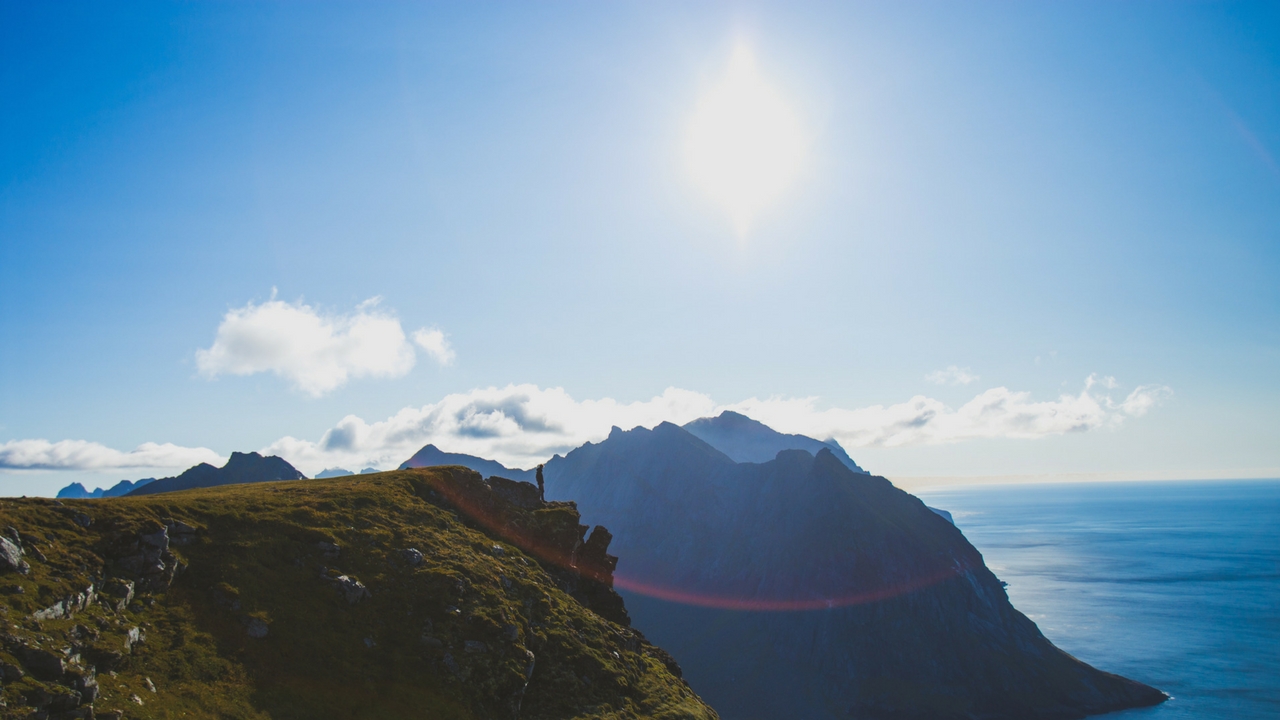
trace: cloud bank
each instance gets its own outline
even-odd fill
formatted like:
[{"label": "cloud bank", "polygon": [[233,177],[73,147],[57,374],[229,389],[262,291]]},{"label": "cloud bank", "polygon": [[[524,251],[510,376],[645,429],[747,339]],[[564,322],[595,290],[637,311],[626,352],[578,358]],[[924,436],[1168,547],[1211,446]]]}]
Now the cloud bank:
[{"label": "cloud bank", "polygon": [[208,448],[189,448],[170,444],[145,443],[128,452],[119,451],[98,443],[81,440],[63,440],[56,443],[41,439],[11,440],[0,445],[0,469],[87,470],[135,469],[144,468],[168,468],[183,469],[204,462],[221,466],[226,459]]},{"label": "cloud bank", "polygon": [[[196,364],[201,374],[210,379],[223,375],[249,375],[268,371],[285,379],[297,389],[314,397],[322,396],[346,384],[350,378],[369,377],[395,378],[406,375],[415,365],[416,353],[395,315],[378,309],[379,297],[366,300],[350,314],[324,314],[303,302],[291,303],[277,300],[273,298],[262,304],[250,303],[227,312],[219,326],[212,347],[196,351]],[[454,353],[443,333],[438,330],[421,329],[414,333],[414,341],[442,366],[453,362]]]},{"label": "cloud bank", "polygon": [[265,449],[288,459],[303,470],[353,463],[391,469],[429,442],[447,451],[471,454],[496,460],[513,467],[528,467],[590,441],[604,440],[612,427],[653,426],[665,420],[679,424],[733,409],[783,432],[835,439],[847,448],[928,445],[998,438],[1032,439],[1120,426],[1127,418],[1141,416],[1172,392],[1167,386],[1145,385],[1118,399],[1098,390],[1102,383],[1091,375],[1080,394],[1065,394],[1053,400],[1034,401],[1029,394],[999,387],[986,390],[956,409],[921,394],[899,404],[851,409],[820,407],[819,398],[754,398],[722,405],[704,393],[672,388],[649,400],[624,404],[612,399],[576,401],[561,388],[542,388],[532,385],[508,385],[449,395],[437,403],[402,410],[390,418],[372,423],[353,415],[344,418],[317,441],[285,437]]},{"label": "cloud bank", "polygon": [[[987,389],[956,409],[922,394],[896,404],[850,409],[821,407],[818,398],[753,398],[730,404],[718,404],[708,394],[671,387],[649,400],[624,403],[609,398],[577,401],[561,388],[542,388],[529,384],[483,388],[449,395],[434,404],[405,408],[385,420],[369,422],[355,415],[346,416],[316,440],[283,437],[260,451],[281,456],[310,476],[327,467],[358,467],[395,468],[428,442],[446,451],[471,454],[500,461],[510,467],[528,467],[587,442],[603,440],[612,428],[652,427],[664,421],[680,424],[727,410],[739,411],[780,431],[837,440],[847,448],[930,445],[999,438],[1032,439],[1118,427],[1129,418],[1142,416],[1173,392],[1166,386],[1144,385],[1116,398],[1110,392],[1119,386],[1113,379],[1089,376],[1079,394],[1064,394],[1055,399],[1036,401],[1029,394],[1002,387]],[[135,467],[182,467],[221,460],[209,449],[146,444],[128,454],[83,441],[16,440],[0,445],[0,469],[93,469]]]}]

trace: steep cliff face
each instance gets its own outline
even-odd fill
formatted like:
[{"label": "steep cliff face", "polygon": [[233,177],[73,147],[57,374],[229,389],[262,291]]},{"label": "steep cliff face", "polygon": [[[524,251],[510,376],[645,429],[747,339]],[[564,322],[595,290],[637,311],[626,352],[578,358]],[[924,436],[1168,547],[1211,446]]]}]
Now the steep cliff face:
[{"label": "steep cliff face", "polygon": [[547,496],[576,498],[584,516],[610,526],[621,562],[616,578],[636,624],[674,654],[695,687],[727,718],[1066,718],[1161,702],[1165,695],[1145,685],[1097,670],[1055,648],[1026,617],[1012,607],[1002,586],[956,527],[883,478],[853,472],[829,452],[783,451],[771,462],[738,464],[679,427],[665,423],[652,430],[615,431],[606,441],[579,449],[546,466]]},{"label": "steep cliff face", "polygon": [[716,716],[680,679],[675,661],[627,625],[627,611],[610,586],[616,558],[609,554],[609,533],[598,527],[588,535],[572,503],[541,502],[534,487],[497,479],[488,481],[463,468],[439,468],[318,481],[253,484],[107,500],[61,502],[32,499],[0,501],[0,608],[6,627],[0,635],[3,717],[256,718],[503,718],[650,717],[713,720]]}]

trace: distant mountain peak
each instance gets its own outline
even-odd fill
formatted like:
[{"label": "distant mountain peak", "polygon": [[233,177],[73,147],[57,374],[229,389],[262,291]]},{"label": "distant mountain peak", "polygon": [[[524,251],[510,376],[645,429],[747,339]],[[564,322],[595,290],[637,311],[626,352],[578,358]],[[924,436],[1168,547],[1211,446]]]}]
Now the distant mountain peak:
[{"label": "distant mountain peak", "polygon": [[782,450],[803,450],[815,456],[825,450],[831,452],[835,458],[851,470],[860,473],[866,473],[845,451],[834,439],[822,441],[803,435],[781,433],[759,421],[734,411],[724,410],[717,416],[696,419],[684,425],[683,429],[730,457],[736,462],[764,463],[773,460]]},{"label": "distant mountain peak", "polygon": [[235,484],[305,479],[304,475],[285,460],[277,456],[263,456],[256,452],[241,453],[233,452],[225,465],[220,469],[206,463],[201,463],[174,477],[157,480],[141,487],[137,487],[127,494],[142,495]]}]

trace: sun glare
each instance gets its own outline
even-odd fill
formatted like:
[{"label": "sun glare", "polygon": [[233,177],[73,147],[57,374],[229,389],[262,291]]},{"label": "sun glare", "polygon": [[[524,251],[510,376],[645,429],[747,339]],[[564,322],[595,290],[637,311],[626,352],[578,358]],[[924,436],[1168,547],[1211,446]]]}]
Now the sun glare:
[{"label": "sun glare", "polygon": [[799,120],[776,90],[759,74],[753,53],[747,45],[740,43],[734,48],[724,78],[702,98],[694,112],[687,131],[685,152],[688,169],[695,184],[724,209],[739,236],[745,236],[759,212],[782,193],[799,171],[805,152],[805,143]]}]

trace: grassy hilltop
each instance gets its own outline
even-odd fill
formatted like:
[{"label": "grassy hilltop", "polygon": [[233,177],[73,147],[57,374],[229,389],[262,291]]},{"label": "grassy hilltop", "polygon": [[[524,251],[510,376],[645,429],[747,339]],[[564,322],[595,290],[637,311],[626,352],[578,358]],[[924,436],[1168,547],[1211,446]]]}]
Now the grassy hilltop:
[{"label": "grassy hilltop", "polygon": [[610,581],[614,559],[606,554],[609,535],[599,529],[586,541],[573,503],[542,503],[525,485],[490,483],[462,468],[431,468],[341,478],[241,485],[140,497],[71,501],[12,499],[0,500],[0,606],[4,717],[97,718],[716,718],[715,713],[693,694],[668,656],[632,629]]}]

